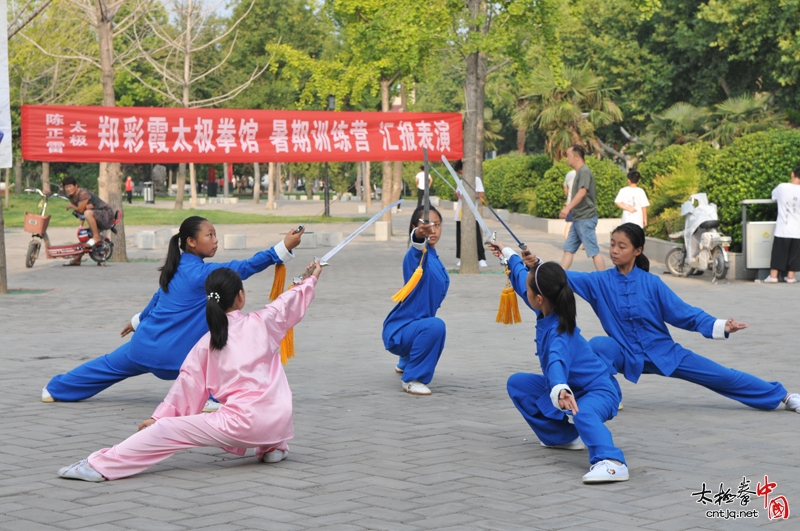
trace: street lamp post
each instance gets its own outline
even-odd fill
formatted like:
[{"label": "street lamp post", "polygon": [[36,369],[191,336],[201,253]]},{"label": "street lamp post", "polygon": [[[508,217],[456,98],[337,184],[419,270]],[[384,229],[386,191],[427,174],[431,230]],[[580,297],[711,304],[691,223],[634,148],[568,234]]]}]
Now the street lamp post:
[{"label": "street lamp post", "polygon": [[[327,218],[331,217],[330,210],[330,187],[329,168],[329,164],[327,161],[325,164],[325,191],[324,195],[325,207],[325,217]],[[335,96],[329,95],[327,99],[327,110],[332,112],[335,108]]]}]

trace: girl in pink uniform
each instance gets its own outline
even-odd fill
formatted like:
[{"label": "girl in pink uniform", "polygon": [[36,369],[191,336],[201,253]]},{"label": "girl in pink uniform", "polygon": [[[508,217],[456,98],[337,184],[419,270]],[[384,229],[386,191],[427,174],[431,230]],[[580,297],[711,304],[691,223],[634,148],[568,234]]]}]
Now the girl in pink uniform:
[{"label": "girl in pink uniform", "polygon": [[[179,375],[165,399],[157,408],[151,418],[140,425],[138,432],[116,446],[95,452],[86,459],[59,470],[60,477],[90,481],[113,480],[137,474],[168,458],[179,450],[197,447],[218,447],[240,456],[253,446],[259,461],[275,464],[288,456],[287,441],[293,437],[292,410],[292,395],[280,360],[279,345],[288,330],[300,322],[314,297],[314,291],[321,269],[318,261],[311,276],[290,289],[260,311],[244,314],[245,295],[241,279],[235,271],[225,268],[214,270],[204,283],[207,296],[206,316],[210,331],[196,344],[181,367]],[[200,413],[210,393],[222,404],[218,411],[208,414]]]}]

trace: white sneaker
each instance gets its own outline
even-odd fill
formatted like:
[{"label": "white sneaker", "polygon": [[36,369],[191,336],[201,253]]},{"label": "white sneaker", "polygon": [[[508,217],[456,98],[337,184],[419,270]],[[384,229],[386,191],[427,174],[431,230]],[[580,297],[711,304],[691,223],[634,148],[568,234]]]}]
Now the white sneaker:
[{"label": "white sneaker", "polygon": [[395,367],[395,372],[398,374],[403,374],[404,372],[404,368],[401,368],[399,365]]},{"label": "white sneaker", "polygon": [[461,266],[461,262],[459,259],[456,264],[456,267],[460,267]]},{"label": "white sneaker", "polygon": [[624,464],[618,464],[609,460],[602,460],[592,465],[589,472],[583,476],[583,483],[597,483],[627,481],[629,477],[628,467]]},{"label": "white sneaker", "polygon": [[281,461],[287,458],[289,452],[281,450],[273,450],[262,455],[261,461],[265,463],[276,463]]},{"label": "white sneaker", "polygon": [[48,391],[46,387],[46,386],[42,389],[41,400],[42,402],[47,403],[51,403],[56,401]]},{"label": "white sneaker", "polygon": [[61,468],[58,472],[58,476],[69,479],[77,479],[92,482],[101,482],[107,479],[90,466],[88,459],[84,459],[67,467]]},{"label": "white sneaker", "polygon": [[785,280],[786,283],[792,284],[797,282],[796,278],[791,278],[786,277]]},{"label": "white sneaker", "polygon": [[219,410],[222,404],[217,401],[210,399],[208,399],[202,411],[203,413],[215,412]]},{"label": "white sneaker", "polygon": [[764,283],[777,283],[779,282],[778,278],[777,278],[769,276],[762,281]]},{"label": "white sneaker", "polygon": [[574,440],[566,444],[549,446],[544,444],[543,442],[540,442],[541,446],[552,449],[556,449],[571,450],[577,451],[586,449],[585,445],[582,441],[580,437],[579,437]]},{"label": "white sneaker", "polygon": [[410,394],[424,396],[431,395],[430,389],[424,384],[416,380],[409,382],[402,382],[402,387],[404,391]]},{"label": "white sneaker", "polygon": [[479,263],[479,267],[484,268],[489,266],[485,260],[480,260]]},{"label": "white sneaker", "polygon": [[792,393],[786,398],[785,405],[785,409],[789,410],[793,410],[798,413],[800,413],[800,394]]}]

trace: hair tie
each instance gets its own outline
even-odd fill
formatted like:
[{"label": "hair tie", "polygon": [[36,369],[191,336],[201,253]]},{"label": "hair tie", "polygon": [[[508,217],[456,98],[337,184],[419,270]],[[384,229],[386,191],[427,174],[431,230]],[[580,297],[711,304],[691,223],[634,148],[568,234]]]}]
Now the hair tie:
[{"label": "hair tie", "polygon": [[207,295],[207,299],[210,300],[213,298],[219,305],[220,302],[220,296],[219,294],[215,292],[212,292]]}]

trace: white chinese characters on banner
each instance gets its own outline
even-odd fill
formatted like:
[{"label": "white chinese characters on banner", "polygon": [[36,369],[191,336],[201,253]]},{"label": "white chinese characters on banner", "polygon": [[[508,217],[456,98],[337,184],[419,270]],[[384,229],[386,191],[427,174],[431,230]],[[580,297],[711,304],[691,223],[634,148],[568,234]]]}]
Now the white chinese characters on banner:
[{"label": "white chinese characters on banner", "polygon": [[64,122],[63,115],[55,113],[53,114],[46,114],[47,138],[47,147],[49,153],[63,153],[64,141],[63,130]]},{"label": "white chinese characters on banner", "polygon": [[[143,152],[152,154],[181,152],[203,154],[215,153],[219,147],[221,152],[259,153],[264,147],[259,144],[259,122],[251,118],[197,118],[195,124],[186,124],[184,118],[130,116],[126,117],[99,115],[95,128],[78,120],[68,124],[64,114],[50,112],[44,115],[47,152],[62,154],[66,147],[90,147],[113,153],[120,148],[130,154]],[[297,152],[306,154],[371,152],[369,123],[364,120],[330,120],[272,119],[272,132],[264,139],[272,145],[275,153]],[[401,120],[397,122],[379,122],[376,128],[382,139],[383,152],[416,152],[423,148],[444,153],[451,152],[450,122],[443,120],[425,121]],[[377,134],[371,141],[377,142]]]}]

